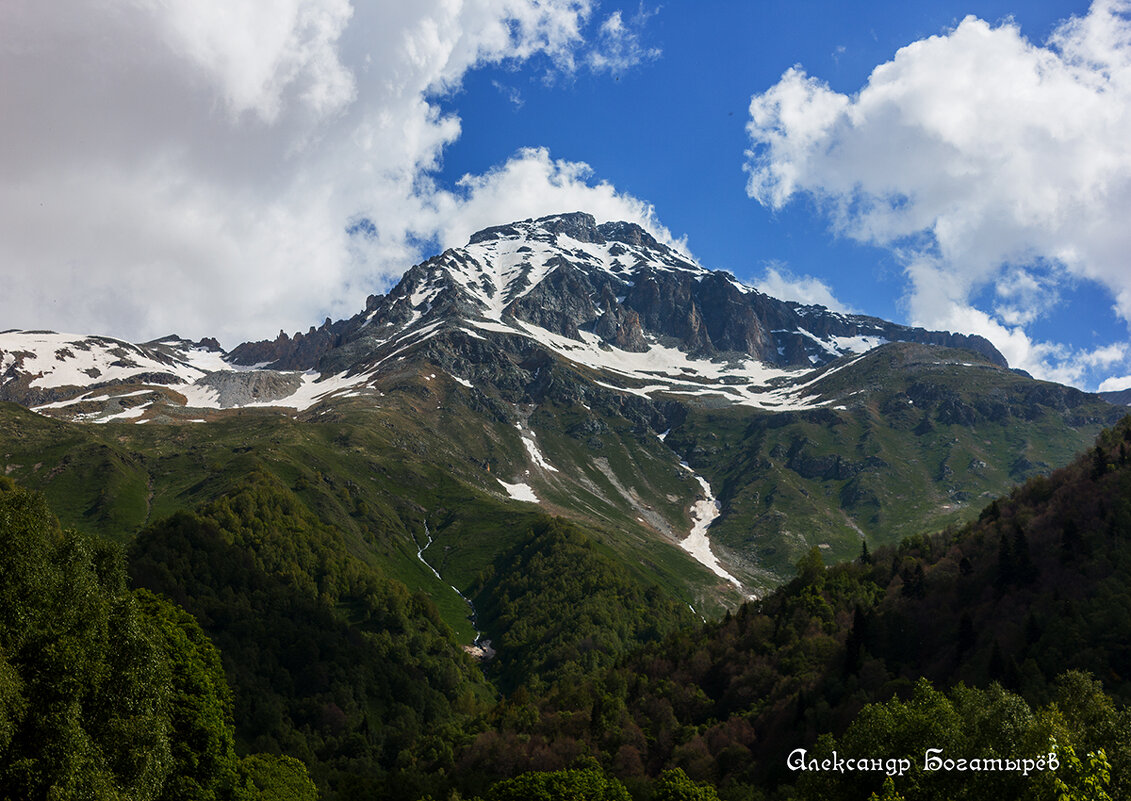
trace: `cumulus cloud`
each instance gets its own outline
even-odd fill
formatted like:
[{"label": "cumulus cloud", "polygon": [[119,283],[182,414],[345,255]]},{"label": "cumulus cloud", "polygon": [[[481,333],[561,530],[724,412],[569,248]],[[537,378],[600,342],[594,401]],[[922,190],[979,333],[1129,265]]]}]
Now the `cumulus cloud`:
[{"label": "cumulus cloud", "polygon": [[267,3],[250,0],[145,0],[141,5],[168,48],[190,63],[217,88],[232,113],[253,112],[268,123],[278,117],[287,94],[319,115],[335,112],[354,99],[355,85],[353,76],[339,59],[338,42],[351,17],[352,8],[348,0],[277,0]]},{"label": "cumulus cloud", "polygon": [[460,180],[456,191],[438,193],[435,198],[436,226],[443,248],[463,245],[472,233],[502,220],[517,220],[564,212],[585,211],[594,215],[598,222],[621,220],[638,223],[662,242],[687,253],[686,241],[674,238],[669,230],[660,222],[652,205],[617,190],[607,182],[592,183],[592,169],[586,163],[552,159],[546,148],[529,148],[521,151],[504,164],[481,175],[467,175]]},{"label": "cumulus cloud", "polygon": [[783,264],[774,262],[766,265],[763,275],[753,282],[754,287],[761,292],[776,298],[795,301],[807,305],[820,305],[835,311],[850,313],[855,311],[836,298],[831,287],[816,277],[795,275]]},{"label": "cumulus cloud", "polygon": [[[997,26],[969,16],[949,32],[912,43],[873,71],[866,85],[854,95],[841,94],[797,66],[787,71],[776,85],[752,98],[748,131],[753,145],[747,155],[748,195],[771,208],[780,208],[798,193],[816,198],[840,234],[893,250],[903,261],[909,283],[907,309],[914,323],[935,327],[965,325],[961,330],[988,335],[1013,363],[1041,377],[1086,376],[1094,364],[1087,353],[1032,339],[1026,329],[1057,302],[1059,289],[1071,281],[1096,281],[1110,292],[1116,314],[1131,322],[1131,274],[1125,258],[1131,247],[1131,88],[1131,1],[1097,0],[1086,15],[1063,22],[1043,46],[1029,42],[1011,20]],[[988,286],[994,287],[992,310],[975,309],[972,301]]]},{"label": "cumulus cloud", "polygon": [[[422,255],[422,242],[445,241],[480,220],[493,225],[516,207],[495,185],[563,211],[591,202],[630,211],[657,227],[649,208],[591,179],[584,166],[551,160],[543,150],[520,153],[504,166],[448,189],[434,182],[445,148],[461,136],[461,120],[448,108],[468,71],[487,64],[538,62],[537,69],[568,73],[588,65],[589,36],[601,40],[592,0],[434,0],[353,3],[349,0],[52,0],[11,0],[0,5],[0,118],[5,120],[0,151],[0,327],[52,327],[144,339],[175,331],[190,336],[216,335],[228,345],[348,314]],[[350,235],[350,224],[368,219],[366,236]]]},{"label": "cumulus cloud", "polygon": [[1131,389],[1131,374],[1126,376],[1110,377],[1104,380],[1099,387],[1099,391],[1104,392],[1113,392]]}]

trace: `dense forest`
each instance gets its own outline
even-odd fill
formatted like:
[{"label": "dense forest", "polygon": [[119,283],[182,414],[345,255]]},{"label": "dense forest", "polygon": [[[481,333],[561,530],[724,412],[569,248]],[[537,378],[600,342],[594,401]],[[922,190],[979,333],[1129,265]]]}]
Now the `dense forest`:
[{"label": "dense forest", "polygon": [[302,762],[289,756],[255,753],[240,758],[236,752],[231,695],[216,648],[190,614],[147,591],[129,589],[121,549],[60,528],[41,497],[18,489],[9,479],[0,479],[0,657],[0,796],[16,799],[315,799],[318,794]]},{"label": "dense forest", "polygon": [[[42,498],[0,478],[0,795],[13,798],[326,799],[724,799],[1113,799],[1131,797],[1131,418],[1101,435],[1092,450],[1067,467],[1030,481],[986,507],[977,522],[870,551],[865,544],[855,561],[826,567],[817,548],[798,562],[796,578],[773,593],[705,625],[636,574],[588,533],[555,518],[527,521],[521,547],[500,556],[468,590],[498,654],[481,664],[465,653],[429,599],[384,574],[378,562],[309,511],[293,488],[266,472],[252,471],[220,499],[151,523],[127,549],[60,528]],[[821,769],[823,759],[881,759],[864,771]],[[952,763],[932,771],[928,752]]]},{"label": "dense forest", "polygon": [[[495,724],[462,753],[463,776],[561,767],[576,754],[592,755],[631,788],[642,787],[662,770],[679,766],[693,779],[712,782],[724,798],[861,798],[882,790],[882,775],[846,776],[798,773],[787,768],[788,753],[799,747],[827,750],[842,741],[879,755],[912,757],[920,768],[926,746],[969,757],[1045,752],[1051,743],[1084,759],[1103,750],[1111,765],[1111,795],[1131,798],[1128,648],[1131,641],[1131,420],[1101,435],[1094,450],[1068,467],[1033,480],[986,508],[977,522],[868,553],[866,546],[856,561],[826,568],[816,548],[798,564],[798,577],[777,592],[720,620],[642,648],[587,683],[562,683],[535,697],[515,692],[495,714]],[[1020,782],[1005,776],[994,786],[945,773],[911,774],[893,782],[909,798],[1046,797],[1051,775]]]}]

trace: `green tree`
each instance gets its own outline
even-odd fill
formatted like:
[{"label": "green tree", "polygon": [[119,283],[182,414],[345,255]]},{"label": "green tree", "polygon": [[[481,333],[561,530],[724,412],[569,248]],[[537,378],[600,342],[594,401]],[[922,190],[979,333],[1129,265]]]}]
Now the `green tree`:
[{"label": "green tree", "polygon": [[242,761],[241,768],[250,781],[251,787],[247,795],[247,801],[317,801],[319,795],[316,787],[307,772],[305,765],[294,757],[256,754],[247,757]]},{"label": "green tree", "polygon": [[887,776],[884,781],[881,791],[882,795],[878,795],[873,792],[869,798],[869,801],[905,801],[904,797],[896,791],[893,780],[891,776]]},{"label": "green tree", "polygon": [[820,549],[814,545],[796,564],[797,579],[804,584],[811,584],[823,582],[826,570]]},{"label": "green tree", "polygon": [[226,682],[219,654],[192,616],[172,604],[145,590],[138,590],[137,595],[154,628],[154,633],[169,663],[170,673],[166,710],[171,726],[172,773],[161,796],[162,801],[215,801],[229,796],[237,786],[239,760],[235,752],[230,691]]},{"label": "green tree", "polygon": [[665,770],[657,780],[654,788],[653,801],[719,801],[719,797],[714,787],[706,783],[698,783],[691,780],[683,770],[679,768]]},{"label": "green tree", "polygon": [[96,798],[151,799],[157,796],[171,768],[168,719],[162,714],[167,696],[168,665],[161,650],[152,640],[150,626],[126,586],[121,557],[115,546],[93,542],[78,534],[61,530],[42,497],[13,487],[9,481],[0,492],[0,604],[0,795],[13,798]]},{"label": "green tree", "polygon": [[235,752],[230,695],[218,653],[192,616],[152,593],[127,589],[123,555],[118,546],[62,531],[41,496],[0,481],[0,611],[0,797],[26,799],[109,799],[113,801],[249,801],[317,798],[301,762],[273,757],[249,758],[242,766]]},{"label": "green tree", "polygon": [[1070,745],[1058,747],[1054,740],[1052,749],[1057,752],[1060,764],[1053,778],[1054,796],[1056,801],[1113,801],[1108,792],[1111,778],[1111,768],[1103,748],[1088,753],[1081,760]]},{"label": "green tree", "polygon": [[599,769],[570,769],[551,772],[529,772],[497,783],[491,787],[486,796],[486,801],[632,801],[626,789],[617,779],[605,776]]}]

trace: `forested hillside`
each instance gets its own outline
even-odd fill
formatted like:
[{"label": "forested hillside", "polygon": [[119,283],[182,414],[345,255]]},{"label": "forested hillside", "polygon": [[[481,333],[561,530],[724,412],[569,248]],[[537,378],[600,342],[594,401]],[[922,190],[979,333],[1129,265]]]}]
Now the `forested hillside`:
[{"label": "forested hillside", "polygon": [[573,680],[611,665],[635,646],[656,641],[695,620],[687,608],[667,598],[656,586],[646,587],[602,551],[600,546],[567,521],[546,518],[531,526],[523,547],[499,559],[473,587],[478,604],[480,624],[499,642],[497,657],[485,667],[505,693],[521,685],[542,687],[551,682]]},{"label": "forested hillside", "polygon": [[[214,501],[153,523],[137,538],[126,556],[117,546],[61,530],[40,498],[5,481],[0,496],[0,535],[6,555],[0,602],[0,780],[10,796],[150,798],[302,798],[317,791],[326,799],[582,798],[829,799],[1099,799],[1131,796],[1131,614],[1131,418],[1104,433],[1082,458],[989,504],[976,522],[862,553],[851,562],[826,567],[816,547],[798,563],[796,578],[765,598],[703,625],[586,533],[561,520],[533,519],[514,535],[524,544],[498,558],[470,587],[481,629],[495,640],[495,660],[476,664],[427,600],[381,572],[272,474],[255,471]],[[909,760],[885,786],[885,771],[797,770],[797,748],[818,761],[832,755]],[[1017,760],[1023,770],[926,770],[928,748],[954,760]]]},{"label": "forested hillside", "polygon": [[[1127,662],[1131,630],[1131,423],[1126,420],[1101,436],[1093,450],[1070,466],[1027,483],[986,508],[978,522],[868,553],[851,563],[825,567],[816,548],[800,564],[797,578],[767,598],[698,630],[688,630],[639,651],[623,663],[585,683],[560,683],[538,697],[516,692],[495,714],[496,725],[462,753],[463,782],[474,776],[564,767],[577,754],[595,754],[605,768],[634,788],[666,768],[681,767],[694,779],[715,783],[723,798],[865,798],[881,789],[882,773],[851,777],[793,772],[787,766],[788,753],[799,747],[910,756],[921,765],[926,746],[971,758],[990,754],[1027,756],[1056,747],[1083,756],[1103,749],[1112,766],[1112,798],[1131,794],[1131,720],[1124,705],[1131,699]],[[937,773],[895,780],[909,798],[982,798],[1047,797],[1054,777],[991,776],[983,781]]]},{"label": "forested hillside", "polygon": [[232,701],[218,652],[191,615],[146,591],[128,589],[121,549],[60,528],[41,497],[16,488],[10,480],[0,477],[0,670],[0,795],[6,798],[35,799],[312,799],[318,796],[302,762],[287,756],[255,754],[239,758],[235,747]]},{"label": "forested hillside", "polygon": [[[341,798],[387,795],[395,785],[404,796],[428,789],[427,778],[449,768],[451,744],[476,713],[492,701],[494,692],[426,596],[410,594],[404,586],[348,551],[340,531],[314,518],[287,488],[265,473],[253,473],[238,490],[191,513],[179,513],[145,530],[131,549],[130,568],[135,583],[171,597],[194,615],[224,656],[225,669],[236,694],[236,733],[242,749],[289,753],[306,762],[319,785]],[[414,754],[412,762],[397,761],[400,754]]]}]

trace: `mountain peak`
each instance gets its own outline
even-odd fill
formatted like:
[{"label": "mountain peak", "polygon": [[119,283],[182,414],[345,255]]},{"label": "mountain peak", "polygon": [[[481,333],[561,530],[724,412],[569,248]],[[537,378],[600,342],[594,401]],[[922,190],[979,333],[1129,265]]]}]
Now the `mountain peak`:
[{"label": "mountain peak", "polygon": [[[235,363],[335,372],[375,369],[393,354],[400,358],[406,349],[439,338],[430,347],[439,347],[445,331],[470,332],[470,337],[512,337],[532,341],[569,361],[636,381],[650,381],[649,391],[660,391],[659,376],[713,376],[707,383],[750,380],[753,386],[739,401],[762,405],[770,379],[790,379],[844,356],[861,353],[888,342],[916,342],[975,350],[1000,368],[1008,365],[988,340],[916,329],[873,318],[777,300],[740,283],[730,273],[710,271],[657,239],[636,223],[621,221],[598,222],[593,214],[578,211],[525,219],[483,229],[472,236],[467,246],[450,249],[410,269],[390,294],[370,298],[363,313],[312,334],[302,348],[286,343],[245,343],[229,355]],[[713,392],[700,384],[694,393]]]},{"label": "mountain peak", "polygon": [[468,245],[473,245],[503,239],[529,239],[554,243],[560,234],[582,243],[602,245],[611,242],[618,242],[636,247],[659,249],[663,246],[639,224],[623,221],[611,221],[598,224],[593,214],[578,211],[544,216],[486,228],[471,235]]},{"label": "mountain peak", "polygon": [[604,240],[600,233],[594,216],[584,212],[570,212],[550,215],[538,218],[531,218],[502,225],[492,226],[474,233],[469,239],[468,246],[497,240],[514,239],[531,239],[552,242],[558,234],[564,234],[581,242],[602,244]]}]

